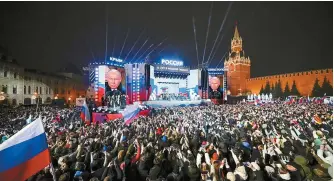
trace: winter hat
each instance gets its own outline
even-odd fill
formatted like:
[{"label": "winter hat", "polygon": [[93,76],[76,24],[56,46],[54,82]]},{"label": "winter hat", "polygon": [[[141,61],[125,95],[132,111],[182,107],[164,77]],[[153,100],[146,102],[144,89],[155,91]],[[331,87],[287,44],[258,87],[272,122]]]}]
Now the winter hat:
[{"label": "winter hat", "polygon": [[164,142],[167,142],[167,137],[166,136],[162,136],[161,140]]},{"label": "winter hat", "polygon": [[242,146],[248,149],[251,149],[250,144],[248,142],[244,141],[243,143],[242,141]]},{"label": "winter hat", "polygon": [[126,141],[127,136],[126,138],[126,136],[122,136],[121,140],[122,142]]},{"label": "winter hat", "polygon": [[314,143],[317,148],[321,147],[319,146],[323,144],[322,143],[321,139],[318,138],[314,140]]}]

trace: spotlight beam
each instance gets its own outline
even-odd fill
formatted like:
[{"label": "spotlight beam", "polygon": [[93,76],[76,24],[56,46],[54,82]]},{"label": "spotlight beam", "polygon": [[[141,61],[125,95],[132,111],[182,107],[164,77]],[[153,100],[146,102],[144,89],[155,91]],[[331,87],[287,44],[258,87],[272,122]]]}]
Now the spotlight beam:
[{"label": "spotlight beam", "polygon": [[214,42],[214,44],[209,55],[209,58],[207,59],[210,59],[212,52],[217,42],[217,40],[219,36],[220,35],[224,25],[226,18],[227,17],[231,7],[233,3],[234,2],[230,2],[229,6],[228,7],[227,11],[222,22],[218,33],[217,34],[216,38]]},{"label": "spotlight beam", "polygon": [[151,44],[138,58],[135,62],[138,62],[136,61],[140,60],[141,57],[155,44]]},{"label": "spotlight beam", "polygon": [[199,58],[198,51],[197,36],[196,31],[195,20],[196,22],[194,15],[192,19],[193,27],[194,35],[195,45],[197,58],[198,64],[198,69],[199,67]]},{"label": "spotlight beam", "polygon": [[116,47],[117,36],[115,36],[113,47],[112,54],[112,58],[114,54],[115,45]]},{"label": "spotlight beam", "polygon": [[130,29],[128,29],[124,42],[120,53],[118,59],[120,59],[120,57],[122,54],[122,52],[124,48],[124,46],[128,37],[128,36]]},{"label": "spotlight beam", "polygon": [[215,68],[219,67],[218,66],[219,64],[220,66],[220,64],[223,60],[225,57],[227,53],[226,51],[225,53]]},{"label": "spotlight beam", "polygon": [[152,51],[148,53],[145,57],[149,56],[155,49],[162,45],[167,38],[166,37],[163,41],[158,44],[155,48],[151,50]]},{"label": "spotlight beam", "polygon": [[131,60],[130,63],[134,60],[137,55],[147,42],[149,39],[148,37],[146,40],[137,52]]},{"label": "spotlight beam", "polygon": [[123,61],[126,62],[126,60],[128,56],[132,51],[135,45],[136,45],[140,38],[143,34],[145,31],[145,29],[144,29],[139,36],[135,42],[126,56]]},{"label": "spotlight beam", "polygon": [[218,43],[217,48],[216,46],[213,54],[211,58],[212,59],[207,60],[209,61],[209,65],[210,64],[212,60],[213,60],[216,53],[219,48],[220,45],[223,39],[224,35],[225,34],[223,34],[220,39]]},{"label": "spotlight beam", "polygon": [[108,4],[106,7],[106,32],[105,47],[105,64],[107,60],[107,54],[108,40]]},{"label": "spotlight beam", "polygon": [[206,50],[208,36],[209,34],[211,22],[212,13],[213,5],[213,1],[211,4],[209,16],[208,21],[208,25],[206,33],[206,37],[205,44],[203,52],[202,64],[204,62]]}]

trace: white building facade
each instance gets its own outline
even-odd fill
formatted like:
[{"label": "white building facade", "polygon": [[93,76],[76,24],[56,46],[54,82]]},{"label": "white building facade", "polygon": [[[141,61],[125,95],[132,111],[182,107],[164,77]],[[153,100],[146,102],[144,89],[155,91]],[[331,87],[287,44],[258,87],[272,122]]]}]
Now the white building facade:
[{"label": "white building facade", "polygon": [[85,91],[79,91],[78,87],[80,87],[80,90],[84,88],[79,81],[71,79],[65,75],[59,75],[42,72],[36,70],[32,70],[26,69],[20,66],[15,61],[11,60],[4,60],[0,58],[0,102],[11,105],[17,105],[21,104],[26,105],[35,104],[39,101],[40,104],[51,103],[52,99],[56,99],[60,98],[65,99],[67,103],[75,103],[75,99],[82,96],[82,92]]}]

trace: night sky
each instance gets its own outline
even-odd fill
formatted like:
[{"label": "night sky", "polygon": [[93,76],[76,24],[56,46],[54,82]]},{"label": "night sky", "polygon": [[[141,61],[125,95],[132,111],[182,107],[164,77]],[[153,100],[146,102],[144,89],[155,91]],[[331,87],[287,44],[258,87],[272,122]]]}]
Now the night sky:
[{"label": "night sky", "polygon": [[[137,44],[126,60],[131,59],[148,37],[150,38],[141,51],[143,53],[152,43],[156,45],[164,39],[169,38],[156,51],[151,54],[152,59],[158,61],[162,57],[183,60],[186,65],[197,65],[196,53],[192,20],[192,16],[195,16],[200,60],[202,59],[208,20],[211,2],[0,2],[0,45],[8,49],[10,54],[23,66],[48,71],[55,71],[65,66],[70,62],[78,65],[78,67],[85,66],[94,59],[102,61],[105,56],[106,17],[108,17],[108,57],[112,55],[118,57],[128,29],[131,29],[121,57],[124,59],[141,32],[145,30]],[[234,2],[226,19],[222,32],[224,36],[210,67],[214,67],[228,50],[237,20],[239,32],[243,40],[243,46],[246,56],[251,57],[251,77],[333,67],[333,2]],[[208,56],[230,2],[214,2],[213,7],[210,31],[207,45],[206,56]],[[116,45],[113,50],[114,41]]]}]

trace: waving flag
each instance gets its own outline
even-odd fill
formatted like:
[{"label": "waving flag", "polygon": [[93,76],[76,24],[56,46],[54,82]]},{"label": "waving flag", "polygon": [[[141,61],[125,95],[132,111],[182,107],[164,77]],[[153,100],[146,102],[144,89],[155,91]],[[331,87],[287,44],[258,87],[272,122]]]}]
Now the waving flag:
[{"label": "waving flag", "polygon": [[318,115],[314,115],[313,120],[312,118],[312,122],[315,122],[317,124],[322,124],[322,120],[321,119]]},{"label": "waving flag", "polygon": [[133,104],[135,105],[128,106],[126,110],[122,113],[124,119],[124,123],[126,124],[130,124],[132,120],[138,117],[139,115],[140,109],[138,104]]},{"label": "waving flag", "polygon": [[6,141],[0,145],[0,181],[22,181],[26,180],[30,177],[50,164],[51,161],[45,132],[42,124],[42,120],[39,118],[33,122],[25,127]]},{"label": "waving flag", "polygon": [[90,121],[91,122],[89,110],[85,101],[84,104],[83,104],[80,116],[81,118],[85,123],[85,124],[90,125]]}]

